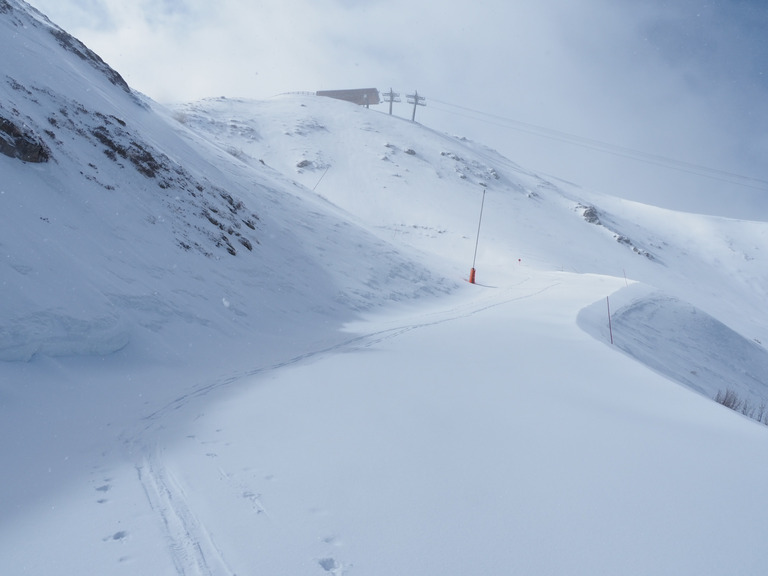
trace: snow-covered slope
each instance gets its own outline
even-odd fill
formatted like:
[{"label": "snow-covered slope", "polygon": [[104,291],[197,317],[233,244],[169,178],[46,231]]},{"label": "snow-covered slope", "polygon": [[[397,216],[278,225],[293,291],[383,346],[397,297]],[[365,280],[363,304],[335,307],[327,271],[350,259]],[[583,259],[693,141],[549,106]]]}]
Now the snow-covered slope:
[{"label": "snow-covered slope", "polygon": [[[570,183],[533,174],[481,145],[371,110],[324,98],[286,95],[263,103],[222,98],[167,109],[134,92],[97,56],[20,0],[0,0],[0,49],[4,57],[0,88],[0,423],[0,554],[4,572],[15,574],[470,574],[761,574],[767,564],[765,427],[710,401],[727,388],[759,407],[766,394],[768,324],[762,316],[766,294],[766,224],[683,214],[591,194]],[[478,285],[463,282],[473,262],[481,204],[483,208],[476,262]]]},{"label": "snow-covered slope", "polygon": [[[1,155],[4,262],[3,326],[0,332],[0,359],[28,359],[34,355],[106,354],[127,346],[152,346],[155,335],[167,343],[164,330],[202,331],[233,335],[252,334],[262,323],[270,334],[277,317],[286,330],[294,322],[280,311],[303,306],[302,330],[319,309],[373,306],[368,285],[374,282],[390,297],[422,289],[400,271],[410,265],[364,231],[349,225],[316,202],[283,192],[284,184],[264,167],[244,169],[230,156],[211,149],[164,117],[164,111],[134,92],[94,54],[26,5],[5,1],[0,21],[5,73],[0,88],[0,117],[42,148],[47,161],[23,164],[18,157]],[[342,252],[350,239],[389,269],[349,270],[341,260],[322,264],[323,246],[338,246]],[[313,219],[297,236],[293,219]]]},{"label": "snow-covered slope", "polygon": [[[760,343],[768,340],[762,309],[768,295],[768,262],[764,251],[768,230],[765,224],[678,213],[603,196],[591,195],[570,184],[533,175],[489,149],[464,139],[438,134],[410,122],[328,99],[286,97],[260,103],[222,98],[180,106],[176,117],[248,164],[273,166],[348,212],[384,239],[407,250],[419,249],[448,276],[466,276],[472,264],[483,191],[486,191],[477,262],[480,283],[498,284],[500,278],[515,278],[530,268],[601,274],[643,283],[645,289],[615,300],[616,345],[664,374],[714,398],[719,390],[731,387],[755,401],[765,396],[764,374],[768,374],[768,354]],[[673,349],[681,360],[673,367],[655,359],[659,348]],[[602,302],[594,309],[595,321],[607,331],[607,306]],[[709,357],[721,368],[705,368]]]}]

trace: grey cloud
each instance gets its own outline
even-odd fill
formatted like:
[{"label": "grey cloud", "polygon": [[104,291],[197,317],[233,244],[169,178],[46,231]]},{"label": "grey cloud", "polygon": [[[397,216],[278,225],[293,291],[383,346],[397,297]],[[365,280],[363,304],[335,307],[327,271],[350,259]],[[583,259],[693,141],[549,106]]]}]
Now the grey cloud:
[{"label": "grey cloud", "polygon": [[[751,207],[761,203],[768,218],[768,205],[758,191],[667,169],[514,130],[488,116],[495,115],[614,144],[768,179],[763,160],[768,150],[766,115],[761,112],[768,92],[768,74],[763,73],[768,51],[768,10],[761,1],[655,0],[541,0],[537,1],[477,0],[471,3],[416,0],[220,0],[174,0],[127,2],[120,0],[33,0],[34,4],[93,48],[135,87],[160,101],[180,101],[220,95],[262,97],[293,90],[312,90],[365,85],[405,92],[417,90],[428,98],[419,119],[430,127],[484,141],[522,164],[607,192],[689,210],[717,210],[726,194]],[[454,103],[487,115],[483,116],[444,106],[430,99]]]}]

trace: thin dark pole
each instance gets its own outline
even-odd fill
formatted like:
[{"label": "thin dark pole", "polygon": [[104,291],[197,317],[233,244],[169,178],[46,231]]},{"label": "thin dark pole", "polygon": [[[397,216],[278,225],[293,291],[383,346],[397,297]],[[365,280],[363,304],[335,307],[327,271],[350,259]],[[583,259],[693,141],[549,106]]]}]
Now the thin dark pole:
[{"label": "thin dark pole", "polygon": [[476,258],[479,241],[480,226],[481,226],[483,212],[486,189],[484,187],[483,191],[483,195],[481,204],[480,217],[478,223],[478,228],[474,253],[472,267],[470,272],[469,283],[475,284],[475,268]]},{"label": "thin dark pole", "polygon": [[319,179],[315,185],[312,190],[313,190],[313,193],[317,187],[320,183],[330,168],[330,166],[328,166]]},{"label": "thin dark pole", "polygon": [[476,258],[479,241],[479,235],[483,212],[486,189],[483,189],[483,195],[481,203],[481,208],[479,220],[476,240],[476,244],[474,252],[472,268],[475,269]]},{"label": "thin dark pole", "polygon": [[608,322],[609,326],[610,340],[611,344],[614,344],[612,330],[611,314],[610,310],[610,306],[609,297],[606,298],[607,303],[608,313]]}]

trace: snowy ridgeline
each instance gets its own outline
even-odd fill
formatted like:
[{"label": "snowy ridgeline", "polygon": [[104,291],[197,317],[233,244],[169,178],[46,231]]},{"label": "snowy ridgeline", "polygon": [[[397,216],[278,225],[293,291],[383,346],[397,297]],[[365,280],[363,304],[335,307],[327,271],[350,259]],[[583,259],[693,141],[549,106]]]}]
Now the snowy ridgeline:
[{"label": "snowy ridgeline", "polygon": [[[37,356],[60,357],[107,354],[126,349],[133,354],[186,354],[189,338],[226,338],[233,347],[247,341],[270,341],[276,329],[300,339],[310,326],[335,325],[347,315],[392,300],[446,291],[450,284],[366,230],[296,189],[295,183],[262,165],[250,167],[179,125],[166,110],[129,90],[118,74],[77,41],[23,3],[2,2],[0,47],[7,56],[4,78],[0,79],[0,170],[0,201],[4,217],[2,232],[4,297],[1,304],[0,361],[27,361]],[[360,269],[351,255],[365,252],[372,265]]]}]

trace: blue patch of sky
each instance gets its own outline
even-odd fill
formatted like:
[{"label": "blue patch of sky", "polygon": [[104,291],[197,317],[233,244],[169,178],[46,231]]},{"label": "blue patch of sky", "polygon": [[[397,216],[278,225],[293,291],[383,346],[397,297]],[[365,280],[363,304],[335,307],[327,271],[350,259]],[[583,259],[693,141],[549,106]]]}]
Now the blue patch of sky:
[{"label": "blue patch of sky", "polygon": [[671,6],[667,2],[645,25],[643,31],[647,40],[673,65],[696,75],[699,82],[706,84],[730,83],[746,88],[750,85],[768,90],[768,3],[763,0],[731,0],[718,2],[697,0],[684,0]]}]

